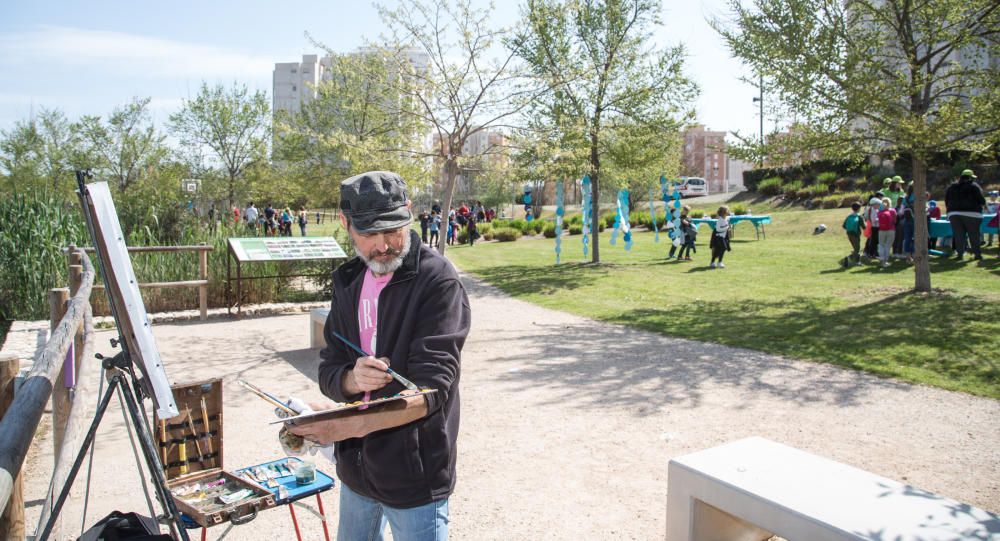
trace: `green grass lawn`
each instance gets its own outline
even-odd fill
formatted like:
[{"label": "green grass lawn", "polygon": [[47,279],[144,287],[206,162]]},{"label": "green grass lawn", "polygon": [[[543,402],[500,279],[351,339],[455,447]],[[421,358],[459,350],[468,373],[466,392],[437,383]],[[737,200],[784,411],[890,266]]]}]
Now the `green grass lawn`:
[{"label": "green grass lawn", "polygon": [[[755,201],[752,207],[756,215],[771,211],[774,223],[767,226],[767,240],[756,240],[751,224],[739,223],[725,269],[710,269],[709,230],[702,225],[693,262],[666,261],[669,242],[664,233],[657,244],[651,231],[634,231],[634,247],[627,253],[620,239],[617,246],[609,246],[610,229],[600,234],[602,265],[585,264],[580,236],[563,236],[562,264],[555,266],[554,239],[526,238],[513,242],[453,247],[446,252],[458,267],[481,278],[514,296],[547,307],[668,335],[731,345],[870,371],[877,374],[1000,399],[1000,267],[995,246],[982,262],[931,259],[933,294],[910,293],[914,282],[912,267],[896,261],[888,270],[869,265],[843,270],[838,261],[849,252],[849,244],[840,226],[848,210],[780,210]],[[829,230],[823,235],[811,235],[814,226],[824,222]]]}]

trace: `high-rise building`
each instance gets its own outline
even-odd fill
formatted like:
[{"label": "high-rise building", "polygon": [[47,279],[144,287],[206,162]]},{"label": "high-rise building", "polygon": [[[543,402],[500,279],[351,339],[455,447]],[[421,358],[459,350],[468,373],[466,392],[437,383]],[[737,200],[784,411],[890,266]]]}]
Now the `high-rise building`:
[{"label": "high-rise building", "polygon": [[684,144],[682,156],[683,171],[686,176],[694,176],[706,179],[710,193],[718,193],[727,191],[728,163],[725,141],[726,131],[710,131],[703,125],[695,125],[686,130],[684,136]]},{"label": "high-rise building", "polygon": [[273,72],[273,112],[284,111],[290,114],[296,114],[300,112],[303,105],[317,97],[316,86],[324,79],[330,66],[330,57],[321,57],[315,54],[303,55],[301,62],[276,63]]},{"label": "high-rise building", "polygon": [[[290,114],[298,114],[304,105],[317,97],[316,87],[323,81],[329,80],[331,76],[332,59],[329,55],[321,57],[315,54],[302,55],[302,62],[276,63],[273,72],[273,112],[284,111]],[[424,51],[416,49],[408,49],[401,52],[419,73],[429,69],[430,57]],[[360,55],[371,54],[378,54],[378,50],[371,48],[359,48],[354,54]]]}]

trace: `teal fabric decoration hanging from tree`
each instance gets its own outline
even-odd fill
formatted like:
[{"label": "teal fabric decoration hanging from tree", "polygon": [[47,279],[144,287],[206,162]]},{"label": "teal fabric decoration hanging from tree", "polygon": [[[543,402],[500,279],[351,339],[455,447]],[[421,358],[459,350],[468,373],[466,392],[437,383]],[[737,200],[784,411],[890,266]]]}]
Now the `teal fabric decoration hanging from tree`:
[{"label": "teal fabric decoration hanging from tree", "polygon": [[589,236],[591,231],[592,221],[592,184],[589,175],[585,175],[582,180],[583,211],[582,214],[583,217],[582,232],[583,256],[588,256]]},{"label": "teal fabric decoration hanging from tree", "polygon": [[564,182],[561,180],[556,183],[556,202],[557,206],[556,210],[555,231],[555,244],[556,264],[559,265],[561,258],[561,240],[564,210]]}]

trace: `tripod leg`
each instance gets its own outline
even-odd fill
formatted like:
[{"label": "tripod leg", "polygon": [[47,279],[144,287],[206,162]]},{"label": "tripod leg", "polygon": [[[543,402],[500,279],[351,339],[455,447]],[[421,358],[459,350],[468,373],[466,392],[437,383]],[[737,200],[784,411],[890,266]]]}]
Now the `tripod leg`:
[{"label": "tripod leg", "polygon": [[71,488],[89,448],[91,447],[102,418],[118,384],[122,382],[119,376],[115,376],[110,382],[107,390],[98,406],[95,416],[69,473],[66,482],[52,508],[47,522],[40,536],[41,541],[46,541],[51,534],[52,529]]},{"label": "tripod leg", "polygon": [[180,514],[169,491],[159,457],[148,430],[142,429],[145,425],[133,390],[123,376],[119,383],[123,386],[125,401],[137,433],[146,463],[157,491],[157,495],[161,502],[169,518],[175,525],[179,536],[182,541],[190,541],[186,530],[181,521]]},{"label": "tripod leg", "polygon": [[[152,501],[149,495],[149,491],[145,477],[142,471],[140,459],[133,435],[129,417],[124,402],[124,391],[120,386],[117,393],[119,402],[132,449],[136,465],[139,472],[139,479],[142,486],[143,494],[146,500],[148,509],[151,517],[156,516]],[[138,427],[136,430],[140,430]]]}]

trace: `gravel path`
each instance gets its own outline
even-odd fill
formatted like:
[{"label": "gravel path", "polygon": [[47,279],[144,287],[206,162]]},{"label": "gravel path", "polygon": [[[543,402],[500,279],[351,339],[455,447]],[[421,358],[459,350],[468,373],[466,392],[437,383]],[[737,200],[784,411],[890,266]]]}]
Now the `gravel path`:
[{"label": "gravel path", "polygon": [[[549,310],[516,300],[467,277],[474,318],[473,331],[465,347],[458,487],[452,499],[452,539],[663,539],[669,458],[752,435],[768,438],[1000,513],[1000,402],[871,376],[826,365],[795,361],[752,351],[659,336]],[[238,377],[284,393],[315,399],[316,350],[308,349],[308,315],[298,314],[242,320],[158,324],[153,328],[170,376],[181,382],[216,376],[225,378],[225,460],[229,469],[281,457],[267,405],[241,390],[234,382]],[[117,405],[113,404],[98,440],[89,523],[115,508],[146,512]],[[289,539],[291,528],[286,510],[268,510],[249,526],[211,529],[209,539]],[[35,523],[52,457],[36,452],[27,471],[28,525]],[[298,509],[306,539],[321,539],[312,498]],[[66,521],[79,527],[82,498],[77,496],[65,512]],[[335,524],[337,490],[323,497]],[[102,332],[102,349],[111,335]]]}]

